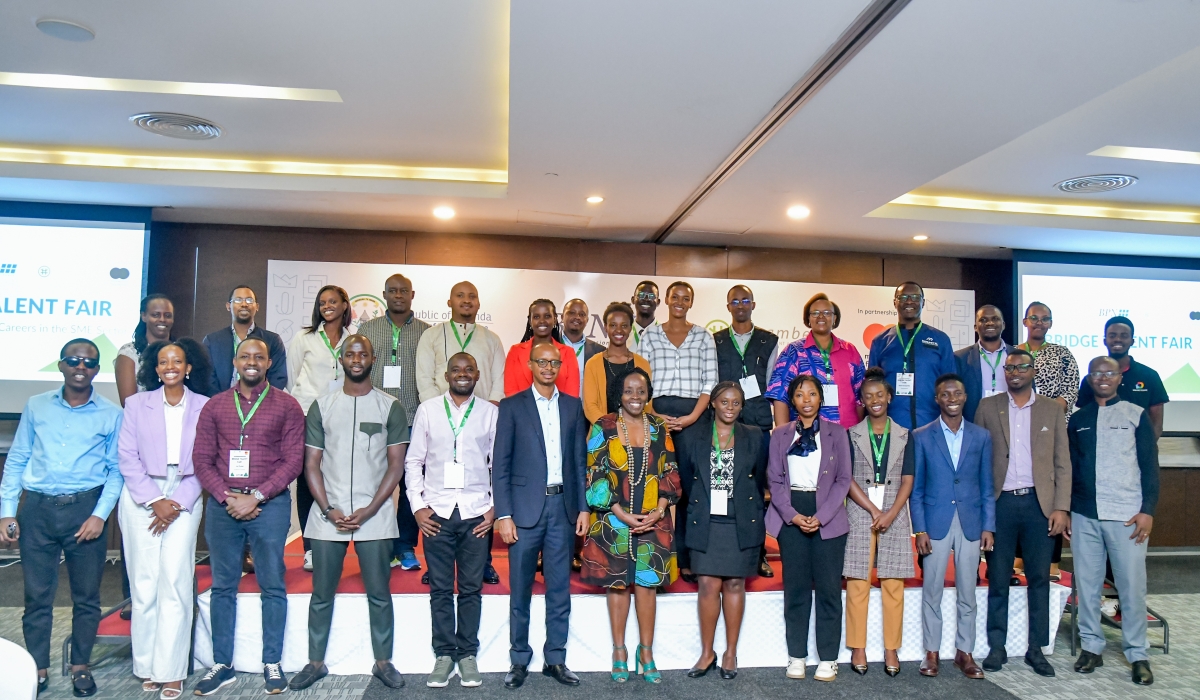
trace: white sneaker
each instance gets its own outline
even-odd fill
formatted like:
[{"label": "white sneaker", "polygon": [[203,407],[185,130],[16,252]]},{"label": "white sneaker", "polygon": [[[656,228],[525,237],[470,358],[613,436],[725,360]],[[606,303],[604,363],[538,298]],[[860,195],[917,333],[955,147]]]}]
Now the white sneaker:
[{"label": "white sneaker", "polygon": [[806,672],[806,658],[799,658],[790,657],[786,671],[786,677],[792,679],[804,679]]},{"label": "white sneaker", "polygon": [[838,665],[836,661],[820,661],[817,668],[814,678],[819,681],[823,681],[830,682],[836,679],[838,671]]},{"label": "white sneaker", "polygon": [[1101,600],[1101,612],[1110,618],[1116,615],[1119,609],[1119,599],[1115,598],[1105,598]]},{"label": "white sneaker", "polygon": [[309,572],[313,572],[313,562],[312,551],[311,550],[304,552],[303,570]]}]

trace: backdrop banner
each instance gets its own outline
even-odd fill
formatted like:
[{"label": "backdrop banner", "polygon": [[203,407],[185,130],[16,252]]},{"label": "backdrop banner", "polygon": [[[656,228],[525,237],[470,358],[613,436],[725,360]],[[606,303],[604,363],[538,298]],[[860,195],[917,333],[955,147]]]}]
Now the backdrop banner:
[{"label": "backdrop banner", "polygon": [[[727,327],[730,315],[725,306],[727,292],[733,284],[746,283],[754,292],[756,304],[753,319],[757,326],[774,332],[786,343],[803,337],[807,330],[803,323],[803,305],[814,294],[824,291],[842,312],[835,335],[854,344],[866,358],[872,338],[895,322],[892,287],[700,278],[645,277],[630,275],[492,268],[269,260],[266,327],[280,334],[285,343],[310,323],[317,290],[327,284],[343,286],[351,297],[356,324],[381,315],[385,310],[382,294],[386,277],[400,272],[412,281],[416,294],[412,307],[417,317],[433,325],[452,318],[447,302],[452,285],[467,279],[478,287],[481,305],[477,321],[497,333],[506,346],[519,342],[525,329],[529,303],[538,298],[552,299],[561,315],[565,301],[578,297],[587,303],[592,319],[587,328],[587,338],[606,344],[602,312],[611,301],[629,301],[637,284],[647,278],[659,284],[661,296],[676,278],[691,283],[697,294],[688,318],[714,332]],[[927,289],[923,322],[947,332],[956,350],[974,342],[974,291]],[[657,319],[664,322],[668,315],[665,303],[658,308]]]}]

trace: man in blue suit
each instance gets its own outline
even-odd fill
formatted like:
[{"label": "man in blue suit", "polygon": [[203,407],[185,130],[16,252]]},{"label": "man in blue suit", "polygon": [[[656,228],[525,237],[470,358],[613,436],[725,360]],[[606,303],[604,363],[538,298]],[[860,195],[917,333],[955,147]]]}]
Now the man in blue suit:
[{"label": "man in blue suit", "polygon": [[242,284],[232,290],[226,306],[231,316],[231,326],[208,334],[201,340],[211,359],[212,371],[208,389],[211,396],[226,390],[236,384],[237,378],[234,371],[233,362],[237,346],[247,338],[261,339],[267,346],[271,363],[267,376],[268,384],[279,390],[286,390],[287,376],[286,347],[278,334],[255,325],[255,317],[259,307],[254,290]]},{"label": "man in blue suit", "polygon": [[975,330],[978,338],[977,342],[954,353],[958,373],[963,379],[967,397],[963,415],[967,421],[975,422],[975,414],[979,403],[983,398],[1007,392],[1007,388],[1004,367],[1008,354],[1013,348],[1001,338],[1006,326],[1002,312],[995,305],[984,305],[979,308],[976,315]]},{"label": "man in blue suit", "polygon": [[935,381],[935,399],[941,412],[938,419],[914,431],[915,475],[910,511],[918,551],[926,556],[924,568],[922,617],[926,657],[920,668],[921,675],[938,676],[942,631],[941,601],[949,558],[954,553],[957,600],[957,620],[955,665],[969,678],[982,680],[984,673],[972,657],[976,635],[976,586],[981,547],[984,551],[992,550],[995,527],[995,499],[993,495],[992,442],[988,431],[963,419],[962,412],[966,397],[962,378],[955,374],[945,374]]},{"label": "man in blue suit", "polygon": [[554,384],[563,360],[554,344],[541,344],[532,348],[529,365],[534,381],[532,387],[500,401],[493,457],[493,496],[496,519],[495,530],[510,547],[510,670],[504,678],[505,687],[518,688],[524,683],[533,654],[528,639],[531,596],[539,553],[546,586],[546,635],[543,673],[566,685],[577,685],[580,679],[564,665],[571,607],[569,583],[575,536],[585,535],[589,519],[584,487],[587,427],[580,399],[559,392]]}]

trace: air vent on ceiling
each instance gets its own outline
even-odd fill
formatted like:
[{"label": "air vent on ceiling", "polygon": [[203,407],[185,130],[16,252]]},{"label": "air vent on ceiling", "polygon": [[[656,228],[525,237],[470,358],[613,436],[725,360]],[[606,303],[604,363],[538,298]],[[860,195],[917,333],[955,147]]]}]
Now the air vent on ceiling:
[{"label": "air vent on ceiling", "polygon": [[193,140],[210,140],[219,137],[222,133],[221,127],[207,120],[194,116],[171,113],[145,113],[131,116],[130,121],[139,127],[153,133],[174,138]]},{"label": "air vent on ceiling", "polygon": [[1081,194],[1107,192],[1124,188],[1135,184],[1138,180],[1136,176],[1115,174],[1098,175],[1086,176],[1065,180],[1056,184],[1055,187],[1064,192]]}]

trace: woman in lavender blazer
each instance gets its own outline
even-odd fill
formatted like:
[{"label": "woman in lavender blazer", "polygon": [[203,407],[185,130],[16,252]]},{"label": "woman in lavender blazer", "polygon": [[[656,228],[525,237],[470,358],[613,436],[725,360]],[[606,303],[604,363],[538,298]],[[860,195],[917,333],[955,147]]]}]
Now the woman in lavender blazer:
[{"label": "woman in lavender blazer", "polygon": [[208,399],[188,386],[202,387],[211,371],[206,351],[195,340],[185,339],[152,343],[143,353],[138,382],[150,390],[127,397],[119,440],[119,468],[125,481],[120,500],[119,517],[132,596],[132,653],[134,674],[143,679],[143,690],[160,692],[160,698],[171,700],[180,696],[187,671],[193,604],[194,553],[201,516],[201,487],[193,472],[192,451],[198,417]]},{"label": "woman in lavender blazer", "polygon": [[789,658],[787,677],[804,679],[808,647],[808,635],[813,589],[816,597],[816,637],[819,662],[815,678],[826,682],[836,679],[841,636],[842,616],[841,576],[849,524],[845,503],[853,473],[847,430],[833,421],[821,420],[819,413],[823,399],[822,384],[811,375],[799,375],[792,380],[787,393],[798,415],[797,420],[780,426],[772,432],[767,477],[772,500],[766,514],[766,529],[778,540],[783,568],[785,627]]}]

